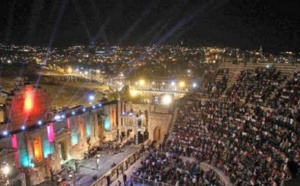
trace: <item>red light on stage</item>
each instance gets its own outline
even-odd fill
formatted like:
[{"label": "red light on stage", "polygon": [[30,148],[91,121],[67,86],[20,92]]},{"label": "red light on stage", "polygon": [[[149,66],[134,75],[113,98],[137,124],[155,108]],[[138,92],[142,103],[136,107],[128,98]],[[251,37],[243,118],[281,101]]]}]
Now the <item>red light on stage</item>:
[{"label": "red light on stage", "polygon": [[24,110],[28,112],[32,110],[33,108],[33,98],[34,100],[33,92],[29,91],[26,91],[25,96],[24,106]]}]

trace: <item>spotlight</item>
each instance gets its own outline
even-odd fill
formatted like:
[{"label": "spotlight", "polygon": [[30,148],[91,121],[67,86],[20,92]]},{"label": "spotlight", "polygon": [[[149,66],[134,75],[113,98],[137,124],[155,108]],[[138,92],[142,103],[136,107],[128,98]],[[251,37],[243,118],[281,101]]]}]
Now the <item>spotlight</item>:
[{"label": "spotlight", "polygon": [[86,110],[86,108],[83,108],[82,111],[85,112]]},{"label": "spotlight", "polygon": [[37,123],[38,125],[42,125],[42,121],[40,119]]},{"label": "spotlight", "polygon": [[26,128],[25,125],[22,125],[21,128],[23,130],[27,129]]},{"label": "spotlight", "polygon": [[89,98],[90,101],[92,101],[96,98],[95,97],[94,95],[90,95]]},{"label": "spotlight", "polygon": [[72,115],[75,115],[75,111],[72,111]]},{"label": "spotlight", "polygon": [[62,116],[61,114],[61,118],[64,119],[65,117],[64,113]]},{"label": "spotlight", "polygon": [[61,118],[61,116],[57,115],[53,118],[56,120],[60,120]]},{"label": "spotlight", "polygon": [[95,109],[96,108],[95,105],[92,105],[92,108]]},{"label": "spotlight", "polygon": [[6,130],[1,133],[6,136],[7,134],[8,136],[8,131]]},{"label": "spotlight", "polygon": [[169,95],[165,95],[163,96],[161,102],[162,100],[162,104],[166,105],[170,104],[173,100],[171,96]]}]

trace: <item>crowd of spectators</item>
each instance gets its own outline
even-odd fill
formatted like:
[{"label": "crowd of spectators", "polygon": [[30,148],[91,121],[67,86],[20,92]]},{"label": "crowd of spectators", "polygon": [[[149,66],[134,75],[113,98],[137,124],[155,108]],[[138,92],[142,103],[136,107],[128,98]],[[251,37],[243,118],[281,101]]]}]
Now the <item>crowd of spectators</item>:
[{"label": "crowd of spectators", "polygon": [[289,159],[293,159],[299,162],[300,160],[299,128],[298,124],[300,120],[299,111],[293,111],[289,109],[269,110],[262,110],[260,107],[244,105],[240,105],[234,102],[212,101],[203,101],[196,99],[194,100],[187,100],[179,110],[177,115],[177,119],[172,133],[173,139],[168,141],[166,146],[171,148],[170,152],[193,157],[200,161],[205,161],[221,169],[224,173],[230,177],[231,182],[237,185],[278,185],[287,176],[283,170],[284,163]]},{"label": "crowd of spectators", "polygon": [[286,82],[286,84],[281,87],[276,91],[274,99],[271,99],[269,103],[269,104],[271,107],[272,108],[276,108],[280,107],[291,108],[295,109],[299,108],[300,104],[300,71],[294,73],[292,78]]},{"label": "crowd of spectators", "polygon": [[220,97],[227,87],[228,77],[229,73],[229,69],[221,69],[217,70],[208,70],[204,72],[202,86],[200,89],[199,93],[200,93],[202,98],[216,98]]},{"label": "crowd of spectators", "polygon": [[[300,133],[300,102],[299,98],[300,72],[295,73],[290,80],[273,67],[242,71],[237,78],[235,84],[226,91],[227,98],[221,96],[226,88],[229,70],[225,69],[217,71],[210,70],[205,73],[202,88],[185,97],[181,101],[176,120],[169,140],[162,142],[164,152],[154,151],[150,153],[136,173],[138,177],[156,182],[164,182],[173,185],[215,185],[221,184],[217,176],[210,171],[204,173],[199,167],[199,162],[205,162],[215,167],[224,173],[233,185],[240,186],[252,185],[259,186],[278,186],[290,175],[283,169],[289,161],[300,163],[300,143],[299,139]],[[184,161],[183,157],[195,160],[194,162]]]},{"label": "crowd of spectators", "polygon": [[228,98],[233,99],[243,99],[246,103],[250,103],[262,105],[265,105],[267,100],[271,95],[274,90],[285,81],[287,77],[281,74],[281,72],[272,67],[267,68],[257,68],[253,70],[243,70],[236,79],[236,82],[227,90],[226,94]]},{"label": "crowd of spectators", "polygon": [[200,170],[199,163],[195,161],[181,157],[176,153],[170,153],[169,151],[165,151],[149,149],[149,155],[141,162],[141,166],[134,170],[133,177],[142,180],[147,183],[151,182],[155,184],[159,182],[166,183],[164,184],[169,185],[182,186],[180,185],[189,186],[196,186],[200,185],[215,186],[219,186],[223,185],[219,180],[217,175],[211,170],[206,171]]}]

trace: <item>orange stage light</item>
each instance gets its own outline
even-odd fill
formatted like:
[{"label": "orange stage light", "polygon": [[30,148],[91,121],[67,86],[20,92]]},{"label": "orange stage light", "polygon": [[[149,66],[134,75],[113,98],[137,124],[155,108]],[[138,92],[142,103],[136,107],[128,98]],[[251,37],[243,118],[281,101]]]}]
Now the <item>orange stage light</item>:
[{"label": "orange stage light", "polygon": [[25,94],[24,110],[27,112],[31,111],[33,108],[33,98],[34,100],[33,92],[29,91],[28,90]]}]

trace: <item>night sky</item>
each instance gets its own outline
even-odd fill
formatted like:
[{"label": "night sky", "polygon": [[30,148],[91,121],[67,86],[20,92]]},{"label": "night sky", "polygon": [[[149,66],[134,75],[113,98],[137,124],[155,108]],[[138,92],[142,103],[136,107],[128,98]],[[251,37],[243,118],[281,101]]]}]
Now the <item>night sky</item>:
[{"label": "night sky", "polygon": [[146,0],[22,0],[0,0],[0,42],[6,43],[40,45],[52,47],[67,46],[78,44],[105,43],[112,45],[130,45],[139,44],[143,45],[160,44],[179,44],[182,40],[186,45],[205,46],[223,46],[238,47],[248,49],[258,49],[261,44],[265,50],[274,51],[281,51],[285,50],[300,51],[300,10],[300,3],[296,0],[273,1],[252,0]]}]

